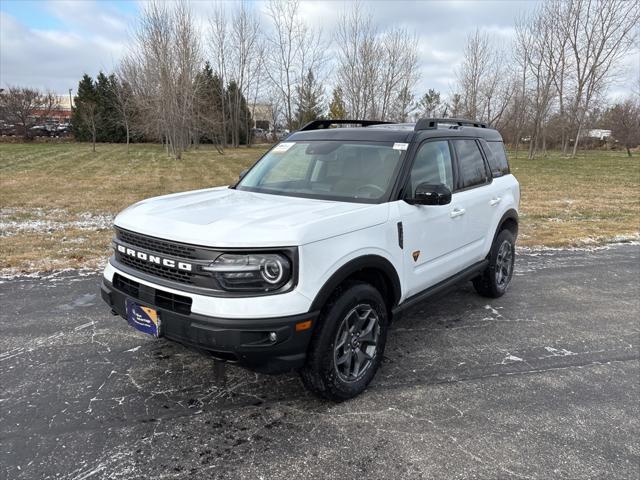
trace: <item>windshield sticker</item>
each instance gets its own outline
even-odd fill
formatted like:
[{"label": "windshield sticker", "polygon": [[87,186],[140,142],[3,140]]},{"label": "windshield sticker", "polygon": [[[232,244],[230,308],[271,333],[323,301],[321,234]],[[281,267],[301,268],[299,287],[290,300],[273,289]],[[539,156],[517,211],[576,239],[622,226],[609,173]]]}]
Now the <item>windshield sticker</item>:
[{"label": "windshield sticker", "polygon": [[282,153],[288,151],[291,147],[295,145],[295,142],[283,142],[274,147],[273,152],[276,153]]},{"label": "windshield sticker", "polygon": [[408,148],[408,143],[394,143],[393,148],[395,150],[401,150],[406,151]]}]

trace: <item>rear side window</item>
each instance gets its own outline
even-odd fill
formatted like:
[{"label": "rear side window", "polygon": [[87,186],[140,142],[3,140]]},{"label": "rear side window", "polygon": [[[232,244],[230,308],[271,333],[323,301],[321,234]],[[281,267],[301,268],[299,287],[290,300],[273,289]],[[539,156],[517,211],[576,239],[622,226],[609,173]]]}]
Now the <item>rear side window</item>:
[{"label": "rear side window", "polygon": [[510,170],[503,142],[486,142],[488,147],[487,158],[493,177],[497,177],[509,174]]},{"label": "rear side window", "polygon": [[459,178],[459,187],[463,189],[479,185],[483,185],[489,181],[488,173],[481,153],[478,145],[475,140],[467,139],[461,140],[453,140],[458,158]]}]

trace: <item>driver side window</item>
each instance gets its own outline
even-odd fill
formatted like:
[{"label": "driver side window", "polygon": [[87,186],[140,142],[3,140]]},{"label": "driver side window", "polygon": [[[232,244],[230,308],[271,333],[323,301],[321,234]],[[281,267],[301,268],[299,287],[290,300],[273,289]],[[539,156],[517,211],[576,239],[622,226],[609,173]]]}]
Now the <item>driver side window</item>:
[{"label": "driver side window", "polygon": [[416,154],[412,167],[410,175],[410,192],[413,193],[418,185],[422,183],[446,185],[453,192],[453,185],[452,162],[448,141],[444,140],[442,141],[431,141],[423,143]]}]

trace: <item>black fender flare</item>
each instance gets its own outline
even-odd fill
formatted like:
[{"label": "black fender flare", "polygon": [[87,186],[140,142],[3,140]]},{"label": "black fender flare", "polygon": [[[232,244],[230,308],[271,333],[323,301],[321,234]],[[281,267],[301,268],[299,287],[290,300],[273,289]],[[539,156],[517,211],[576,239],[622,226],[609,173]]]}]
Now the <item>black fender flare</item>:
[{"label": "black fender flare", "polygon": [[[505,212],[498,223],[497,227],[495,231],[492,243],[496,238],[499,233],[502,229],[502,227],[507,220],[513,220],[519,228],[519,217],[517,211],[512,208]],[[517,236],[517,232],[516,233]]]},{"label": "black fender flare", "polygon": [[311,306],[310,311],[316,311],[322,308],[338,286],[353,274],[364,269],[374,269],[380,271],[386,278],[389,282],[393,298],[392,307],[398,304],[401,294],[401,285],[399,276],[396,270],[390,261],[379,255],[365,255],[351,260],[340,267],[324,284],[315,297]]}]

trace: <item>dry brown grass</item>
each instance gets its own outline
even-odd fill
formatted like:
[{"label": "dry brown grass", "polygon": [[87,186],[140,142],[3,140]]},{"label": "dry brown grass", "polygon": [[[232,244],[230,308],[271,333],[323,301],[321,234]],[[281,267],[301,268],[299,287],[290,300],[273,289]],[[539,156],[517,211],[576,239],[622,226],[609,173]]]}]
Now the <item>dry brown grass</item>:
[{"label": "dry brown grass", "polygon": [[[134,145],[129,156],[122,145],[99,145],[95,155],[88,144],[0,144],[0,269],[6,271],[34,271],[97,266],[105,260],[111,235],[110,223],[112,216],[125,207],[143,198],[175,192],[228,184],[235,181],[239,172],[253,163],[266,148],[228,150],[223,156],[208,146],[188,152],[180,162],[167,157],[159,145]],[[522,195],[520,245],[573,246],[603,243],[617,238],[636,238],[640,229],[640,164],[637,157],[629,159],[622,153],[606,152],[589,152],[573,160],[560,158],[556,153],[536,161],[511,158],[512,170],[521,183]]]},{"label": "dry brown grass", "polygon": [[640,162],[638,157],[628,158],[623,152],[611,152],[589,151],[574,159],[563,158],[558,154],[551,154],[546,158],[529,161],[524,159],[511,159],[512,171],[521,183],[521,233],[518,244],[528,246],[582,246],[626,239],[637,239],[640,231]]}]

